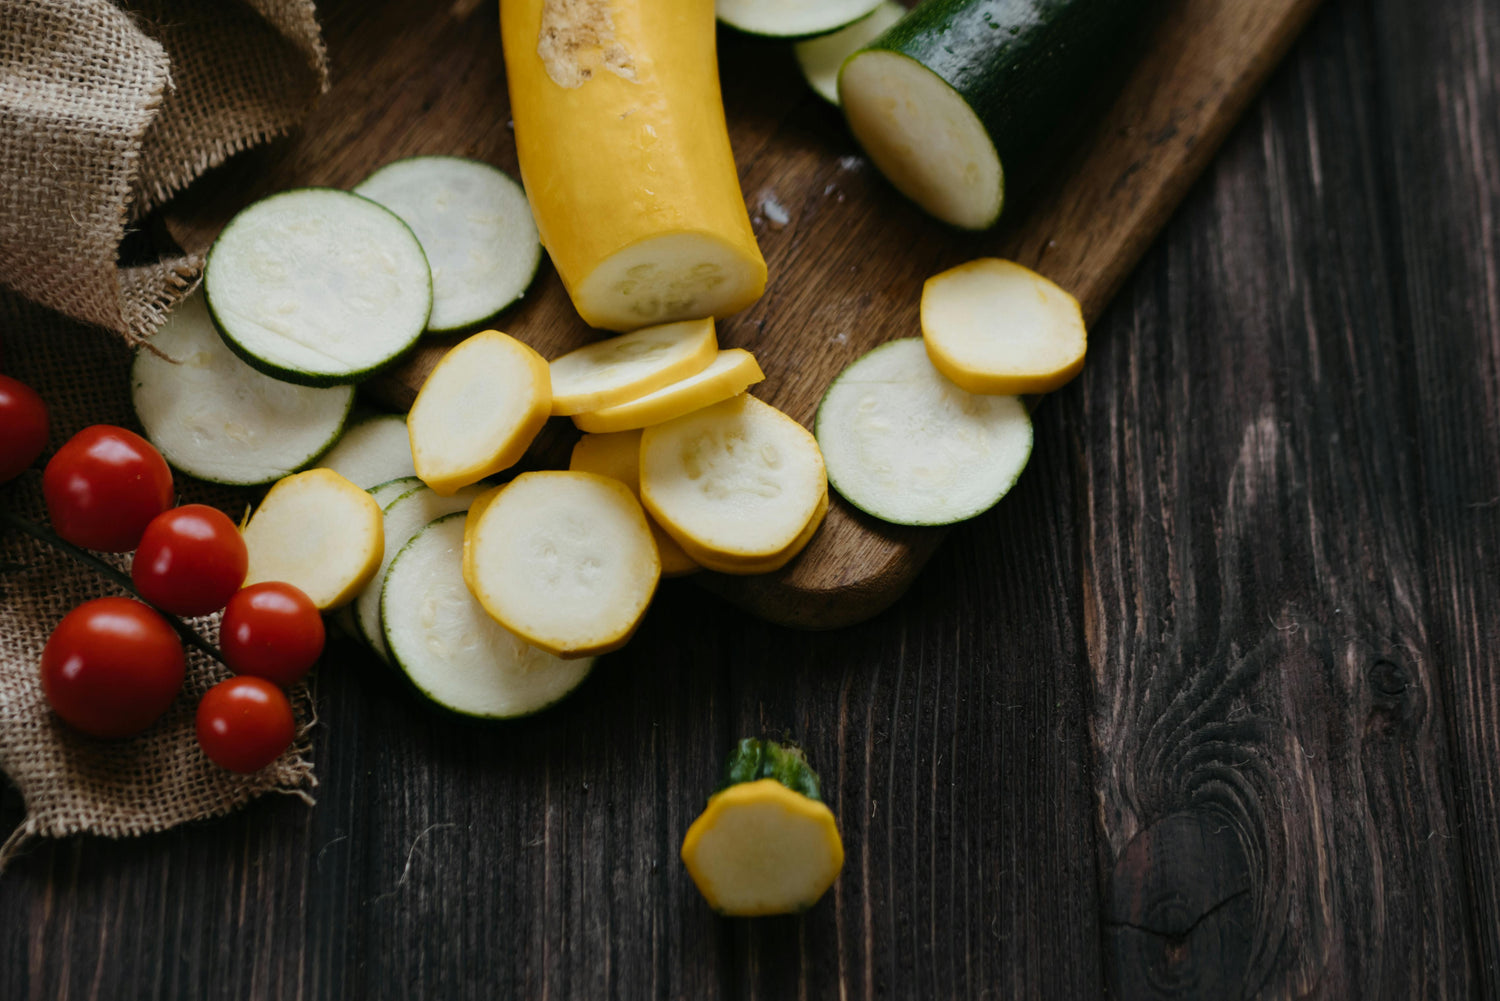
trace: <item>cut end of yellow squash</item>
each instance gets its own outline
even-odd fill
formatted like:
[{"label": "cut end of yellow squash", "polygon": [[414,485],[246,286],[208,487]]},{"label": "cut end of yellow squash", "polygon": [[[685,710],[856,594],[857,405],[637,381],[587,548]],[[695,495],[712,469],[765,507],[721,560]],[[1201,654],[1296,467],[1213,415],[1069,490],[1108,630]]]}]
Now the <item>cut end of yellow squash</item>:
[{"label": "cut end of yellow squash", "polygon": [[329,610],[350,602],[373,577],[382,563],[384,548],[383,517],[380,506],[370,494],[334,471],[320,468],[289,476],[275,483],[242,531],[249,557],[245,585],[269,581],[287,582],[303,590],[320,610]]},{"label": "cut end of yellow squash", "polygon": [[434,368],[420,390],[407,419],[413,462],[418,478],[444,497],[517,463],[551,414],[550,374],[547,362],[530,347],[503,333],[492,330],[473,335],[455,346]]},{"label": "cut end of yellow squash", "polygon": [[1081,371],[1086,353],[1086,330],[1078,301],[1072,295],[1044,277],[1016,263],[993,258],[983,258],[962,264],[926,280],[921,301],[921,324],[927,353],[935,368],[967,392],[990,395],[1042,394],[1061,388]]},{"label": "cut end of yellow squash", "polygon": [[758,916],[795,913],[813,906],[835,881],[845,861],[843,846],[833,814],[825,804],[793,791],[772,777],[733,785],[713,796],[687,832],[680,854],[696,886],[714,910],[729,916]]}]

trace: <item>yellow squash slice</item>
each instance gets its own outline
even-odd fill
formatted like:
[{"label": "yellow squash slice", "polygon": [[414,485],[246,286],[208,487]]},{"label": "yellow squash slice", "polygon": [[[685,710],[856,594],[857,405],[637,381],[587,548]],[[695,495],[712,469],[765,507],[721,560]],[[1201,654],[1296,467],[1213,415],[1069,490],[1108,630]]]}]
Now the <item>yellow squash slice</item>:
[{"label": "yellow squash slice", "polygon": [[927,353],[934,366],[956,385],[971,393],[993,395],[1041,394],[1056,390],[1076,376],[1083,366],[1086,350],[1086,330],[1078,301],[1069,293],[1037,273],[1012,262],[990,257],[967,262],[926,280],[921,301],[921,324]]},{"label": "yellow squash slice", "polygon": [[446,496],[517,463],[550,415],[551,397],[549,369],[545,360],[531,348],[500,332],[491,330],[476,334],[458,344],[435,367],[420,390],[407,419],[413,462],[418,476],[438,494]]},{"label": "yellow squash slice", "polygon": [[719,92],[714,5],[703,0],[504,0],[499,14],[520,170],[541,238],[580,315],[591,325],[615,331],[704,316],[725,317],[753,303],[763,292],[767,274],[740,190]]},{"label": "yellow squash slice", "polygon": [[782,412],[744,393],[731,399],[644,431],[641,448],[641,496],[650,514],[700,563],[705,557],[719,565],[743,565],[758,568],[781,557],[790,560],[797,542],[827,499],[827,481],[822,456],[811,433]]},{"label": "yellow squash slice", "polygon": [[740,394],[749,386],[762,380],[764,375],[753,355],[742,349],[720,350],[710,365],[698,373],[625,403],[595,411],[573,415],[573,421],[580,430],[592,433],[608,433],[642,428],[668,421]]},{"label": "yellow squash slice", "polygon": [[[577,471],[590,472],[620,480],[639,500],[639,465],[641,430],[633,430],[617,433],[584,435],[576,444],[571,454],[569,469]],[[698,571],[701,567],[648,515],[648,520],[660,557],[663,577],[678,577]]]},{"label": "yellow squash slice", "polygon": [[713,362],[719,352],[712,319],[702,319],[655,326],[590,344],[553,360],[550,364],[552,391],[552,413],[562,417],[622,404],[701,371]]},{"label": "yellow squash slice", "polygon": [[791,544],[772,556],[752,559],[744,559],[726,555],[712,550],[694,546],[688,555],[704,568],[726,574],[743,576],[771,573],[782,568],[805,548],[821,526],[829,508],[828,493],[825,489],[821,500],[803,530]]},{"label": "yellow squash slice", "polygon": [[466,523],[463,561],[466,582],[472,594],[495,620],[527,643],[561,657],[594,655],[617,649],[627,641],[644,614],[660,579],[660,561],[644,512],[629,488],[613,478],[582,472],[547,471],[524,474],[475,502]]},{"label": "yellow squash slice", "polygon": [[384,551],[383,518],[380,506],[370,494],[332,470],[318,468],[283,478],[271,488],[242,531],[248,552],[248,571],[244,585],[277,580],[299,587],[321,611],[336,608],[352,600],[380,568]]}]

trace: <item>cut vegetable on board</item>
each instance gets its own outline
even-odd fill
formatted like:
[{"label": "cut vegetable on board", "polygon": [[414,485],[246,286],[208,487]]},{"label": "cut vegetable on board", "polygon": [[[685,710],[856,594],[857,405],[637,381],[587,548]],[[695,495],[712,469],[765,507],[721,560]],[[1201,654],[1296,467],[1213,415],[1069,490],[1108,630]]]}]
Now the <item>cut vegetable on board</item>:
[{"label": "cut vegetable on board", "polygon": [[617,649],[629,639],[648,607],[660,578],[660,562],[643,510],[629,489],[615,479],[584,472],[547,471],[522,474],[474,506],[483,505],[478,516],[467,519],[463,565],[469,589],[491,616],[526,642],[559,656],[589,656]]},{"label": "cut vegetable on board", "polygon": [[573,422],[582,432],[605,433],[643,428],[664,422],[732,397],[765,378],[754,356],[741,348],[720,350],[708,366],[693,375],[669,384],[655,391],[621,404],[573,416]]},{"label": "cut vegetable on board", "polygon": [[407,417],[411,451],[417,474],[430,488],[445,496],[517,463],[542,427],[551,411],[550,377],[547,362],[531,348],[499,331],[486,331],[467,338],[450,351],[429,374]]},{"label": "cut vegetable on board", "polygon": [[799,38],[832,32],[865,18],[880,4],[882,0],[716,0],[716,15],[721,22],[744,33],[777,38]]},{"label": "cut vegetable on board", "polygon": [[311,463],[340,437],[354,399],[353,386],[317,388],[291,384],[260,373],[231,352],[215,330],[200,289],[180,301],[150,341],[153,348],[138,348],[131,370],[132,403],[146,435],[172,466],[201,480],[232,485],[255,485],[272,482]]},{"label": "cut vegetable on board", "polygon": [[1044,394],[1062,387],[1082,370],[1086,352],[1086,331],[1079,303],[1074,297],[1043,276],[1010,261],[986,258],[963,264],[926,280],[921,301],[921,322],[926,350],[934,366],[958,386],[974,394]]},{"label": "cut vegetable on board", "polygon": [[393,558],[382,587],[381,620],[391,658],[417,691],[437,706],[460,715],[489,719],[506,719],[535,713],[562,699],[583,681],[593,666],[593,657],[563,659],[523,642],[488,615],[467,588],[460,566],[465,534],[465,515],[453,514],[434,521],[418,532]]},{"label": "cut vegetable on board", "polygon": [[795,545],[826,498],[827,480],[818,444],[806,429],[778,410],[744,393],[731,399],[645,430],[641,445],[641,497],[649,513],[697,562],[725,566],[789,561],[796,552]]},{"label": "cut vegetable on board", "polygon": [[285,381],[315,386],[358,382],[391,364],[415,344],[427,324],[432,302],[431,272],[418,240],[397,215],[369,200],[334,188],[306,188],[282,192],[251,204],[232,219],[211,246],[204,267],[204,289],[212,318],[228,346],[253,367]]},{"label": "cut vegetable on board", "polygon": [[368,489],[382,483],[415,475],[406,417],[389,414],[378,414],[351,421],[336,444],[318,460],[319,467],[331,469],[362,488]]},{"label": "cut vegetable on board", "polygon": [[742,739],[728,759],[725,781],[687,831],[680,853],[697,888],[714,911],[731,916],[758,916],[797,913],[814,906],[836,879],[844,863],[844,847],[833,814],[821,800],[819,779],[799,749],[767,740]]},{"label": "cut vegetable on board", "polygon": [[250,561],[245,586],[267,581],[282,581],[301,589],[321,611],[326,611],[351,601],[379,568],[383,555],[382,510],[372,496],[330,469],[313,469],[284,478],[271,488],[242,531]]},{"label": "cut vegetable on board", "polygon": [[706,318],[649,327],[586,345],[550,362],[553,415],[572,415],[622,404],[702,371],[715,360],[719,351],[713,320]]},{"label": "cut vegetable on board", "polygon": [[720,95],[712,5],[692,0],[617,0],[611,3],[560,4],[552,0],[506,0],[499,13],[519,167],[541,238],[579,314],[592,326],[623,332],[652,324],[709,316],[723,318],[748,306],[763,294],[767,273],[739,186]]},{"label": "cut vegetable on board", "polygon": [[851,504],[878,519],[902,525],[945,525],[970,518],[992,507],[1011,489],[1025,466],[1032,449],[1032,426],[1026,406],[1018,397],[970,394],[934,369],[921,338],[905,338],[883,344],[851,363],[829,386],[818,409],[815,427],[831,486]]},{"label": "cut vegetable on board", "polygon": [[963,229],[984,229],[996,224],[1004,204],[1007,177],[1032,162],[1045,141],[1068,116],[1146,4],[1140,0],[927,0],[845,62],[838,77],[839,98],[852,132],[878,168],[898,190],[936,218]]},{"label": "cut vegetable on board", "polygon": [[860,20],[827,34],[797,42],[794,51],[800,68],[810,87],[821,97],[836,107],[839,103],[837,86],[839,72],[845,60],[856,51],[862,48],[906,15],[906,8],[893,0],[883,0],[874,10]]},{"label": "cut vegetable on board", "polygon": [[534,278],[541,258],[541,245],[524,190],[508,174],[483,162],[452,156],[417,156],[393,162],[379,169],[354,188],[354,193],[375,201],[398,215],[413,231],[425,252],[432,275],[433,302],[427,330],[439,333],[460,330],[485,322],[522,296]]},{"label": "cut vegetable on board", "polygon": [[355,598],[353,605],[358,633],[382,660],[389,660],[381,622],[381,595],[385,576],[394,557],[407,542],[431,522],[447,515],[466,512],[473,500],[491,488],[478,485],[468,486],[446,497],[418,483],[418,488],[402,494],[383,506],[383,533],[384,555],[380,566]]},{"label": "cut vegetable on board", "polygon": [[[639,500],[640,444],[642,433],[639,429],[609,434],[584,434],[575,445],[570,456],[569,469],[611,477],[625,484]],[[647,518],[659,553],[662,577],[675,577],[693,573],[702,568],[648,514]]]}]

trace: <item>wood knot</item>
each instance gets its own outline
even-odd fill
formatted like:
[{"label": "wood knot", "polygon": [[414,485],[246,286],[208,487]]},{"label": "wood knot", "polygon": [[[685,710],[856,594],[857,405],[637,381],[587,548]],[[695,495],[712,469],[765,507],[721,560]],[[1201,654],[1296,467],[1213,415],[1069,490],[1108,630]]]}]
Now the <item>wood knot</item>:
[{"label": "wood knot", "polygon": [[1107,931],[1111,993],[1118,998],[1238,998],[1249,966],[1254,923],[1250,865],[1239,838],[1226,816],[1197,810],[1169,815],[1137,834],[1118,857],[1113,873]]},{"label": "wood knot", "polygon": [[1374,662],[1369,671],[1369,681],[1377,694],[1391,698],[1398,698],[1404,694],[1409,686],[1410,680],[1405,668],[1387,659],[1379,659]]},{"label": "wood knot", "polygon": [[1370,702],[1370,713],[1366,731],[1367,739],[1381,738],[1385,739],[1400,738],[1419,728],[1425,716],[1425,694],[1422,686],[1410,667],[1392,657],[1380,657],[1373,661],[1367,671]]}]

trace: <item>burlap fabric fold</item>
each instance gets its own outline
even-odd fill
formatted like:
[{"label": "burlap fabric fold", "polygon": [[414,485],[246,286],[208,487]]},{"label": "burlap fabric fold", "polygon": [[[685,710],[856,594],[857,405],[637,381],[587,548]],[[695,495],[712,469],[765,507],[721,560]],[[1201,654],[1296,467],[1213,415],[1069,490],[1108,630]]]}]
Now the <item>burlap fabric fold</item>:
[{"label": "burlap fabric fold", "polygon": [[[186,255],[121,267],[118,250],[128,228],[211,166],[298,123],[327,85],[327,66],[311,0],[0,0],[0,338],[5,344],[5,371],[35,387],[49,403],[53,428],[48,454],[76,431],[95,422],[136,427],[129,399],[129,346],[149,336],[175,302],[194,285],[201,261]],[[188,684],[167,716],[144,735],[124,742],[94,741],[63,729],[43,700],[37,676],[38,657],[52,628],[72,606],[119,589],[42,545],[0,527],[0,765],[25,800],[26,817],[0,850],[0,868],[29,837],[89,832],[111,836],[140,834],[228,811],[273,789],[305,795],[314,782],[306,755],[311,706],[305,690],[296,694],[300,740],[279,762],[255,776],[235,776],[206,762],[195,743],[192,720],[198,696],[227,673],[203,654],[190,654]],[[0,487],[0,504],[24,517],[44,519],[38,472]],[[210,502],[238,515],[245,498],[178,478],[182,500]]]}]

